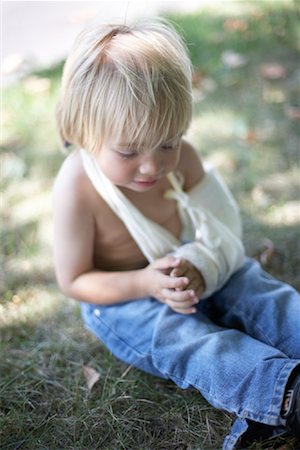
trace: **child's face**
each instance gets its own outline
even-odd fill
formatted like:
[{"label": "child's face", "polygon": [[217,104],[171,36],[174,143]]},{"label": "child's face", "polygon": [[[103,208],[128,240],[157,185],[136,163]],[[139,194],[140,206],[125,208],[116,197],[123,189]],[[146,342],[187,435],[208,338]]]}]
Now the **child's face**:
[{"label": "child's face", "polygon": [[125,142],[116,142],[112,141],[104,144],[97,154],[96,157],[101,169],[108,179],[115,185],[128,188],[135,191],[142,192],[150,190],[155,184],[167,174],[176,168],[180,157],[181,139],[177,137],[175,139],[171,139],[164,143],[159,147],[152,149],[142,146],[142,150],[138,150],[132,145],[128,146]]}]

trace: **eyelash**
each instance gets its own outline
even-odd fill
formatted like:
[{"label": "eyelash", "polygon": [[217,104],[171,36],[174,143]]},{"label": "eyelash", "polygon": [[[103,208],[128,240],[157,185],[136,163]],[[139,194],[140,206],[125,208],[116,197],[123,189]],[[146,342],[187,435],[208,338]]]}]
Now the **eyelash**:
[{"label": "eyelash", "polygon": [[170,146],[167,145],[160,147],[164,150],[173,150],[176,148],[174,146]]},{"label": "eyelash", "polygon": [[[137,153],[127,153],[129,154],[118,152],[119,156],[123,159],[128,159],[126,160],[134,159],[137,155]],[[171,151],[175,149],[177,147],[169,145],[163,145],[165,146],[161,146],[161,149],[168,151]]]},{"label": "eyelash", "polygon": [[126,159],[132,159],[138,155],[135,153],[128,154],[122,153],[118,153],[121,158]]}]

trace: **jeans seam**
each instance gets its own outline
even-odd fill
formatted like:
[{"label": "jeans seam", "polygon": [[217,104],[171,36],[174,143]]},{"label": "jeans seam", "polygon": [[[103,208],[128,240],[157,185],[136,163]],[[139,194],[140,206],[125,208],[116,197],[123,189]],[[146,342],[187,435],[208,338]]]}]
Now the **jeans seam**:
[{"label": "jeans seam", "polygon": [[[239,417],[242,419],[248,419],[256,421],[258,420],[265,421],[267,417],[270,420],[274,419],[278,419],[279,415],[274,411],[276,408],[275,402],[276,392],[281,379],[281,375],[287,365],[287,363],[282,369],[278,377],[277,382],[275,386],[273,391],[272,400],[269,411],[264,414],[258,414],[250,409],[244,409],[242,414],[238,414],[237,411],[232,410],[231,412],[235,413]],[[203,397],[206,394],[210,398],[210,392],[203,388],[199,389],[196,383],[191,381],[187,378],[184,378],[174,374],[172,374],[167,371],[162,372],[171,379],[175,379],[182,382],[187,383],[197,389]],[[218,408],[223,409],[228,411],[228,405],[224,405],[223,403],[218,400],[214,399],[214,403]],[[268,422],[267,422],[268,425],[274,425]]]},{"label": "jeans seam", "polygon": [[[209,393],[206,389],[202,389],[200,390],[197,385],[193,382],[192,383],[189,379],[180,377],[176,375],[170,373],[166,371],[163,372],[171,379],[176,379],[180,381],[182,381],[189,384],[198,390],[203,397],[205,393],[208,397],[210,397]],[[238,416],[242,419],[250,419],[255,420],[256,417],[257,419],[257,415],[252,411],[247,409],[243,410],[243,414]],[[220,409],[222,409],[228,411],[228,405],[225,405],[221,402],[218,400],[217,402],[214,398],[214,404]],[[231,412],[237,414],[236,411],[232,410]],[[246,416],[251,416],[249,417]]]},{"label": "jeans seam", "polygon": [[[256,322],[254,318],[249,316],[248,315],[247,320],[253,324],[253,329],[257,329],[262,337],[263,335],[264,341],[260,341],[263,343],[270,346],[274,347],[277,345],[270,338],[263,330],[260,325]],[[278,388],[279,381],[281,377],[279,376],[273,390],[272,400],[269,412],[264,416],[268,416],[270,418],[274,418],[277,416],[276,415],[274,411],[276,408],[275,402],[276,392]],[[245,314],[246,313],[240,312],[239,311],[240,317],[244,318]],[[233,312],[238,312],[237,307],[233,308]],[[284,369],[283,367],[280,373],[281,374]],[[249,414],[255,414],[250,411],[247,411],[251,413]],[[256,338],[254,337],[254,339],[258,339]]]},{"label": "jeans seam", "polygon": [[[291,361],[293,360],[289,360],[282,368],[276,381],[273,392],[273,400],[271,406],[271,411],[274,415],[273,410],[277,408],[276,404],[275,403],[275,398],[280,394],[277,394],[277,390],[279,392],[280,390],[279,384],[282,383],[282,380],[288,369],[288,373],[286,377],[286,383],[288,379],[290,374],[294,369],[295,366],[291,367]],[[282,394],[281,398],[280,407],[281,410],[281,406],[284,394],[285,389],[285,385],[282,390]],[[280,415],[280,410],[279,413]]]}]

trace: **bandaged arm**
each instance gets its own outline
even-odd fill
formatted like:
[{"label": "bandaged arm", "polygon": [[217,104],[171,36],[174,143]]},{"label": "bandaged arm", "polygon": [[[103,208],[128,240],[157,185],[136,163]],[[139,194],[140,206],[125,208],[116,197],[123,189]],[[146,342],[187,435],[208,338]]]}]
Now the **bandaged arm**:
[{"label": "bandaged arm", "polygon": [[213,168],[207,168],[205,176],[201,182],[186,193],[176,195],[179,207],[179,211],[183,219],[188,216],[196,231],[193,241],[177,248],[172,254],[189,261],[200,271],[205,281],[205,291],[200,298],[207,298],[222,287],[233,273],[243,265],[245,254],[243,245],[241,240],[242,234],[241,220],[238,207],[232,195],[223,181]]}]

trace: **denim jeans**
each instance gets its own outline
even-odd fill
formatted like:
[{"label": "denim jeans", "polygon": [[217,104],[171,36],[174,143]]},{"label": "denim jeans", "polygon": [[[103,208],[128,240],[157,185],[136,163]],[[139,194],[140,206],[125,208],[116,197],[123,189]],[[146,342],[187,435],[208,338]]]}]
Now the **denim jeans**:
[{"label": "denim jeans", "polygon": [[247,258],[243,267],[233,275],[223,288],[198,304],[196,313],[191,315],[178,314],[165,305],[152,298],[147,298],[111,306],[100,306],[81,303],[83,319],[87,328],[96,335],[117,358],[142,370],[159,377],[172,380],[181,388],[194,387],[215,407],[235,414],[237,418],[223,444],[223,450],[237,449],[238,441],[248,428],[259,422],[275,432],[281,428],[280,412],[287,380],[296,366],[300,367],[300,296],[292,287],[273,278],[262,270],[256,261]]}]

